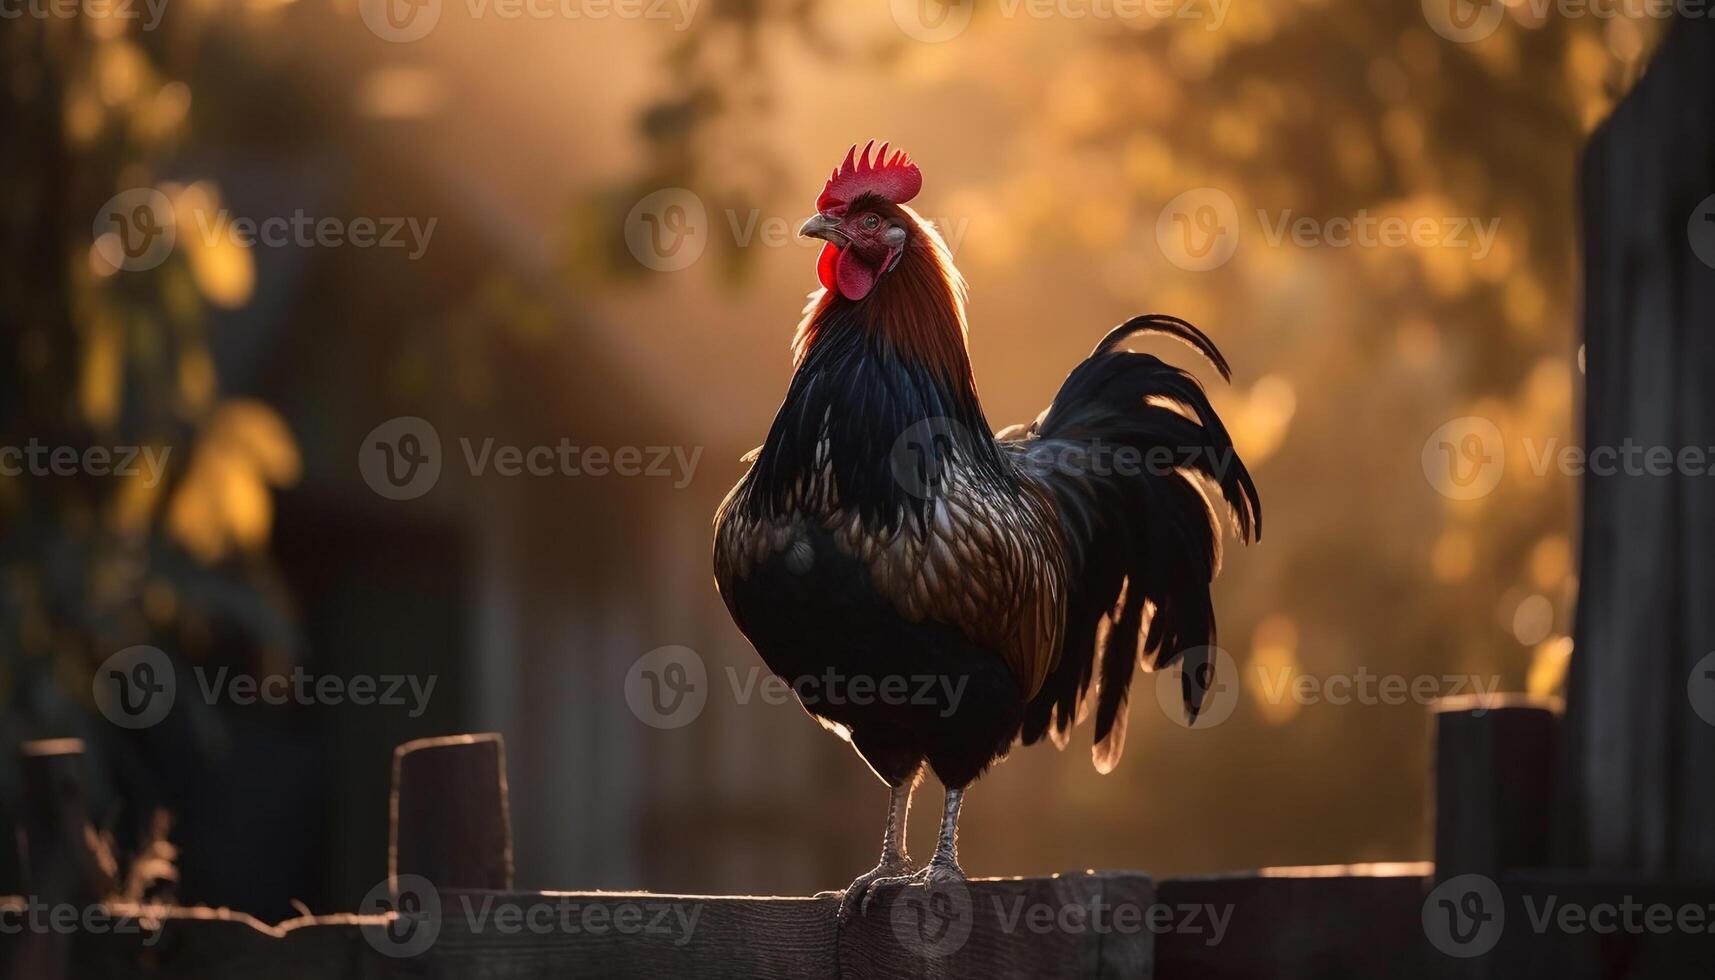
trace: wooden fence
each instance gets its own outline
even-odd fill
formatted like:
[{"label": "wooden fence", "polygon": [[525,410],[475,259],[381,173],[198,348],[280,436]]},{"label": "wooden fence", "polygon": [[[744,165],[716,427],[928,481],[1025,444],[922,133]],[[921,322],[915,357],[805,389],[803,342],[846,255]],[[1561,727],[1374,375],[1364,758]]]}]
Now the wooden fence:
[{"label": "wooden fence", "polygon": [[[91,858],[80,785],[81,747],[66,741],[31,746],[25,761],[32,791],[24,826],[28,898],[0,899],[0,914],[22,915],[31,905],[99,909],[112,918],[94,927],[30,930],[9,939],[8,975],[19,980],[92,980],[242,978],[537,980],[590,977],[825,978],[936,977],[1238,978],[1391,977],[1569,978],[1678,977],[1715,963],[1715,936],[1685,931],[1608,932],[1533,925],[1545,904],[1709,906],[1715,930],[1715,886],[1552,870],[1547,865],[1560,718],[1553,705],[1512,701],[1443,703],[1436,711],[1437,863],[1264,869],[1255,873],[1160,880],[1130,872],[1085,872],[1045,878],[984,879],[932,901],[913,888],[881,894],[878,908],[842,927],[834,893],[802,898],[725,897],[613,892],[516,892],[503,745],[495,734],[410,742],[395,753],[388,879],[357,912],[267,925],[228,910],[101,903],[111,877]],[[1470,874],[1491,882],[1506,928],[1478,957],[1449,942],[1469,889],[1439,899],[1441,886]]]}]

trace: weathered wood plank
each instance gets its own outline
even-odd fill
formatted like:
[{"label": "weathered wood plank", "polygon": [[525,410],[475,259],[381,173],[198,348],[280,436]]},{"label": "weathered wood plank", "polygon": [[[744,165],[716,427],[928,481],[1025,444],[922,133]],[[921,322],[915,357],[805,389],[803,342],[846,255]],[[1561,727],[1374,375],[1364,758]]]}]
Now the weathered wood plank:
[{"label": "weathered wood plank", "polygon": [[1199,918],[1224,917],[1224,928],[1217,934],[1180,927],[1156,937],[1156,976],[1161,980],[1313,980],[1335,977],[1413,979],[1424,977],[1426,941],[1420,914],[1434,868],[1427,863],[1262,869],[1255,873],[1161,880],[1158,899],[1183,923],[1190,909],[1200,909]]},{"label": "weathered wood plank", "polygon": [[1715,965],[1715,884],[1560,871],[1505,872],[1494,880],[1493,899],[1485,903],[1484,915],[1496,913],[1493,936],[1484,936],[1479,954],[1463,957],[1431,952],[1432,976],[1446,980],[1514,980],[1537,977],[1555,980],[1626,980],[1707,977]]},{"label": "weathered wood plank", "polygon": [[504,746],[500,735],[488,733],[416,740],[397,747],[394,758],[388,879],[396,884],[401,875],[420,876],[441,889],[454,888],[508,890],[513,887],[513,851]]},{"label": "weathered wood plank", "polygon": [[[225,980],[236,976],[248,980],[295,980],[309,976],[322,980],[384,980],[390,964],[365,937],[363,929],[385,926],[383,918],[341,915],[302,918],[270,926],[242,913],[221,909],[97,902],[98,916],[63,934],[71,950],[66,976],[74,980]],[[25,934],[38,934],[49,920],[39,909],[45,904],[36,896],[0,896],[0,914],[10,924],[21,924]],[[13,980],[40,980],[40,974],[17,970],[0,974]]]},{"label": "weathered wood plank", "polygon": [[674,978],[786,978],[831,976],[837,940],[834,917],[837,901],[807,898],[745,898],[617,893],[517,893],[453,890],[440,895],[432,945],[418,956],[399,960],[396,976],[482,980],[536,980],[631,976]]},{"label": "weathered wood plank", "polygon": [[868,913],[842,929],[837,922],[838,895],[809,898],[746,898],[615,893],[514,893],[449,890],[437,896],[432,946],[400,963],[399,976],[483,980],[542,980],[567,977],[764,978],[994,977],[1149,977],[1154,939],[1148,926],[1154,891],[1147,876],[1103,872],[1030,879],[977,880],[930,897],[918,886],[880,892]]},{"label": "weathered wood plank", "polygon": [[1154,940],[1151,915],[1155,902],[1153,883],[1146,875],[1122,872],[1097,872],[1041,878],[983,879],[938,895],[927,895],[919,887],[893,888],[879,893],[867,915],[852,922],[840,935],[838,976],[846,979],[908,976],[929,978],[1002,977],[1150,977],[1153,972]]}]

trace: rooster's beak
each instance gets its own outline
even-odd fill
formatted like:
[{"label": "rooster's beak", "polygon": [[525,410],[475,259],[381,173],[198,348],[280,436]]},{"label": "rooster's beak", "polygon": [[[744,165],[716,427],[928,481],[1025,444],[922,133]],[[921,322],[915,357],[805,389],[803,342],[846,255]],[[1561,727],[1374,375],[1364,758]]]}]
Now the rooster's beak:
[{"label": "rooster's beak", "polygon": [[847,243],[846,236],[838,230],[839,219],[823,214],[817,214],[806,221],[799,230],[799,237],[816,238],[821,239],[842,247]]}]

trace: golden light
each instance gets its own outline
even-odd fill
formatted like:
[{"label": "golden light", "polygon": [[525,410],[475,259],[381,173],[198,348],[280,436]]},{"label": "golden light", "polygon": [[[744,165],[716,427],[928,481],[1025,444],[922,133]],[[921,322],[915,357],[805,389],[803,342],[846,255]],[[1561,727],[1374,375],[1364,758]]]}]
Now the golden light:
[{"label": "golden light", "polygon": [[1463,529],[1447,529],[1438,536],[1431,549],[1430,562],[1431,572],[1435,579],[1445,584],[1456,584],[1465,580],[1474,568],[1475,550],[1471,533]]},{"label": "golden light", "polygon": [[255,265],[248,247],[234,232],[230,216],[223,210],[217,190],[207,182],[197,182],[181,189],[173,198],[173,208],[178,224],[177,244],[185,253],[193,279],[201,295],[213,305],[229,309],[240,307],[248,301],[254,289]]},{"label": "golden light", "polygon": [[1516,640],[1523,645],[1531,646],[1541,642],[1549,635],[1554,623],[1554,608],[1549,599],[1539,594],[1532,594],[1520,601],[1513,611],[1511,627]]},{"label": "golden light", "polygon": [[1546,590],[1562,585],[1571,572],[1571,549],[1568,537],[1563,534],[1552,534],[1541,538],[1532,550],[1529,565],[1532,582],[1539,588]]},{"label": "golden light", "polygon": [[1248,667],[1251,683],[1244,684],[1260,714],[1267,723],[1277,725],[1287,723],[1300,712],[1302,705],[1291,695],[1295,681],[1302,672],[1297,656],[1298,629],[1294,620],[1284,615],[1272,615],[1259,623],[1253,635],[1253,643]]},{"label": "golden light", "polygon": [[1574,640],[1568,636],[1558,636],[1544,641],[1535,648],[1527,677],[1527,692],[1533,696],[1546,697],[1561,696],[1574,647]]}]

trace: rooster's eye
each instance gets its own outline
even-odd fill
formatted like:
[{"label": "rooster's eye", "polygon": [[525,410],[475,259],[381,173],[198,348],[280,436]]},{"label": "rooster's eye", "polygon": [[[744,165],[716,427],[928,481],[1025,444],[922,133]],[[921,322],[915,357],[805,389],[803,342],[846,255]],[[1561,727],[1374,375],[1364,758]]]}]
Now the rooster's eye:
[{"label": "rooster's eye", "polygon": [[879,226],[880,220],[877,215],[871,214],[865,217],[863,221],[863,227],[868,230],[872,230]]}]

